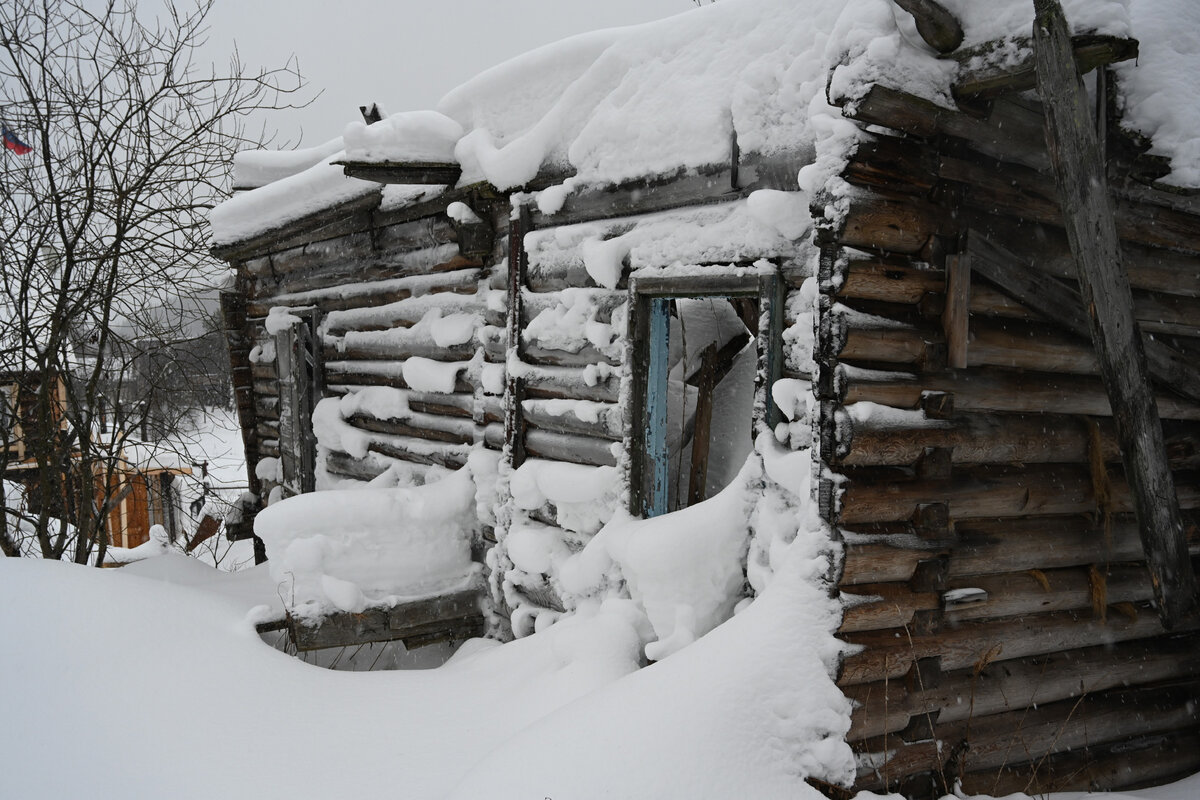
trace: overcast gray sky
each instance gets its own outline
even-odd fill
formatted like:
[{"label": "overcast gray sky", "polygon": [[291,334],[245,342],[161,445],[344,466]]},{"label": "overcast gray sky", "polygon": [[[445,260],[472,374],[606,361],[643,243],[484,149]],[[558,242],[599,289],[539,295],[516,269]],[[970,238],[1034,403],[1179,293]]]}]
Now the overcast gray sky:
[{"label": "overcast gray sky", "polygon": [[212,27],[209,49],[213,59],[221,63],[235,42],[247,67],[282,65],[293,53],[308,84],[308,96],[324,92],[306,109],[282,112],[265,117],[268,126],[279,130],[280,142],[303,139],[303,145],[315,145],[339,135],[346,123],[358,117],[357,106],[376,101],[392,112],[433,107],[443,94],[478,72],[515,55],[575,33],[648,21],[692,9],[695,0],[393,0],[389,2],[358,0],[217,0],[210,22]]}]

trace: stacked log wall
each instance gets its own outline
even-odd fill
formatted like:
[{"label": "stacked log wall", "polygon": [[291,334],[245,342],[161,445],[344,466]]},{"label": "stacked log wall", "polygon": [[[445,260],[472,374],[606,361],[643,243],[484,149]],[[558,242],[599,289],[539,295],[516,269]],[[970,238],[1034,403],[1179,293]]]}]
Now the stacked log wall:
[{"label": "stacked log wall", "polygon": [[[389,420],[355,413],[345,421],[369,436],[368,454],[359,458],[343,450],[322,447],[322,468],[329,479],[371,480],[397,462],[412,464],[418,470],[431,464],[458,469],[476,442],[498,450],[502,444],[502,398],[486,390],[483,363],[502,364],[503,352],[492,345],[504,325],[504,307],[488,300],[493,286],[504,281],[506,244],[498,240],[491,254],[462,254],[456,226],[445,216],[445,202],[411,213],[378,211],[357,214],[354,225],[333,226],[334,237],[289,242],[287,247],[262,247],[238,265],[246,296],[242,339],[261,346],[270,340],[265,324],[272,307],[318,308],[324,397],[334,397],[380,385],[406,392],[410,414]],[[241,414],[252,446],[259,457],[278,456],[279,420],[278,378],[275,360],[260,356],[248,366],[252,375],[252,414]],[[447,313],[473,314],[478,320],[471,340],[448,347],[436,347],[427,335],[406,335],[435,306]],[[404,362],[414,356],[441,362],[466,362],[451,392],[417,391],[404,380]],[[477,203],[483,212],[504,215],[492,206]]]},{"label": "stacked log wall", "polygon": [[[849,738],[861,758],[857,788],[938,797],[958,781],[966,794],[1131,787],[1200,769],[1196,704],[1200,696],[1200,641],[1193,629],[1165,631],[1160,623],[1092,345],[1018,303],[973,272],[963,253],[970,233],[983,234],[1057,280],[1073,286],[1074,268],[1041,135],[1041,109],[1025,97],[1005,96],[967,111],[948,111],[879,87],[845,114],[873,128],[843,173],[854,189],[845,219],[824,231],[818,359],[822,459],[843,477],[839,502],[825,510],[845,533],[846,555],[840,586],[848,605],[840,635],[863,649],[845,659],[838,683],[858,704]],[[1200,203],[1126,180],[1128,165],[1110,162],[1126,267],[1142,329],[1193,360],[1200,344]],[[1200,553],[1200,474],[1197,470],[1200,402],[1159,385],[1158,405],[1193,557]],[[1170,757],[1138,758],[1153,749]]]}]

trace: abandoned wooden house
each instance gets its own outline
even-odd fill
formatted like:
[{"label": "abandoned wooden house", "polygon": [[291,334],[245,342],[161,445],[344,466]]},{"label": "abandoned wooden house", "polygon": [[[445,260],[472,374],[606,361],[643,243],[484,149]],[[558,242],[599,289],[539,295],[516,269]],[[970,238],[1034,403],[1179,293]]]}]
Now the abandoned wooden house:
[{"label": "abandoned wooden house", "polygon": [[[264,499],[391,477],[391,485],[463,467],[479,451],[498,452],[500,474],[474,554],[490,573],[490,601],[518,636],[572,608],[559,575],[515,543],[551,531],[564,552],[580,552],[604,523],[587,504],[604,496],[633,516],[667,515],[717,496],[768,445],[811,454],[812,498],[840,554],[833,577],[845,607],[839,635],[849,645],[837,682],[856,705],[848,738],[859,757],[856,787],[938,797],[957,780],[967,794],[1138,786],[1200,769],[1200,654],[1194,573],[1200,501],[1200,201],[1169,149],[1129,128],[1130,82],[1154,64],[1146,35],[1087,19],[1085,3],[1068,4],[1070,32],[1051,1],[1029,4],[1020,31],[997,31],[982,4],[899,0],[871,34],[841,31],[836,8],[804,17],[777,2],[771,43],[727,34],[710,66],[672,58],[687,49],[659,25],[656,58],[629,64],[612,93],[575,91],[613,38],[530,54],[450,94],[435,115],[367,116],[334,145],[270,176],[267,161],[246,161],[241,193],[217,210],[214,252],[237,269],[223,305],[252,487]],[[418,642],[482,632],[475,589],[429,601],[332,616],[318,644],[392,636]],[[764,53],[788,49],[801,78],[758,70],[753,81],[720,83]],[[719,3],[691,12],[692,24],[735,27]],[[685,116],[681,127],[648,125],[652,110]],[[698,99],[684,94],[702,84],[718,87]]]}]

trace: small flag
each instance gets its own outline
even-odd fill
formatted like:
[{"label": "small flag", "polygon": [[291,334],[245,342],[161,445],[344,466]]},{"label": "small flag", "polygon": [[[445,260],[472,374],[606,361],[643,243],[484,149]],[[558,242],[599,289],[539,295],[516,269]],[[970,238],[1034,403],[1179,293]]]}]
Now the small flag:
[{"label": "small flag", "polygon": [[6,125],[0,124],[0,136],[2,136],[4,147],[14,152],[18,155],[23,155],[32,152],[33,148],[19,139]]}]

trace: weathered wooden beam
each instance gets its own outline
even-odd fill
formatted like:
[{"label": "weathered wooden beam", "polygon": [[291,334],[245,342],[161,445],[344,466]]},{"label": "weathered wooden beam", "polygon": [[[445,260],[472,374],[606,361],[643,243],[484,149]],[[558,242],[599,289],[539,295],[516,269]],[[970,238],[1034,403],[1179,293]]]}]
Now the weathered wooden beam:
[{"label": "weathered wooden beam", "polygon": [[[981,234],[972,232],[969,237],[968,247],[973,257],[973,268],[1010,296],[1038,312],[1046,319],[1082,336],[1091,336],[1091,323],[1079,292],[1074,288],[1040,271]],[[1150,376],[1163,386],[1200,402],[1200,370],[1167,344],[1143,333],[1141,337],[1146,357],[1146,366]]]},{"label": "weathered wooden beam", "polygon": [[[902,730],[912,716],[939,710],[938,723],[953,722],[1021,709],[1109,689],[1200,676],[1200,637],[1192,635],[1176,639],[1151,639],[1053,653],[945,673],[937,686],[917,686],[909,689],[898,683],[845,686],[845,695],[859,704],[854,711],[848,741],[858,741]],[[968,696],[971,702],[959,702]]]},{"label": "weathered wooden beam", "polygon": [[1165,628],[1155,614],[1145,607],[1139,607],[1136,619],[1114,614],[1106,620],[1082,618],[1072,612],[1057,612],[990,622],[969,621],[933,634],[908,636],[901,630],[895,629],[846,634],[843,638],[852,645],[863,645],[862,649],[844,659],[838,681],[840,686],[902,678],[917,660],[940,655],[945,671],[974,667],[1000,644],[996,660],[1001,661],[1080,648],[1162,636]]},{"label": "weathered wooden beam", "polygon": [[1054,167],[1069,240],[1076,259],[1080,288],[1087,307],[1092,335],[1111,402],[1146,551],[1160,615],[1167,628],[1178,625],[1197,608],[1197,586],[1185,543],[1174,482],[1166,462],[1161,423],[1147,376],[1146,355],[1134,316],[1131,289],[1124,271],[1102,159],[1095,136],[1088,97],[1075,64],[1065,17],[1057,0],[1034,0],[1035,13],[1034,34],[1038,90],[1044,105],[1047,145]]},{"label": "weathered wooden beam", "polygon": [[961,24],[946,8],[934,0],[895,0],[896,4],[914,17],[918,33],[926,43],[939,52],[945,54],[953,51],[961,45],[964,35]]},{"label": "weathered wooden beam", "polygon": [[977,772],[965,772],[960,779],[960,791],[967,796],[982,794],[999,797],[1017,793],[1033,797],[1069,792],[1098,793],[1163,785],[1195,773],[1200,767],[1200,732],[1191,726],[1175,731],[1157,731],[1147,735],[1129,737],[1110,743],[1077,748]]},{"label": "weathered wooden beam", "polygon": [[[948,579],[1035,569],[1050,569],[1091,564],[1101,557],[1113,563],[1144,560],[1144,554],[1135,519],[1131,515],[1115,514],[1111,521],[1111,541],[1098,551],[1097,522],[1091,515],[1081,515],[990,519],[959,519],[955,521],[956,544],[949,554]],[[848,544],[841,586],[865,583],[906,582],[912,578],[917,563],[941,551],[907,533],[894,536],[877,537],[866,543]],[[1189,549],[1193,555],[1200,554],[1200,527],[1190,524]],[[1189,518],[1195,522],[1195,511]]]},{"label": "weathered wooden beam", "polygon": [[242,260],[267,252],[299,245],[309,241],[333,238],[360,230],[369,224],[371,211],[379,207],[381,196],[379,189],[365,188],[362,195],[280,225],[262,233],[235,242],[213,246],[210,251],[215,257],[228,261]]},{"label": "weathered wooden beam", "polygon": [[946,300],[942,321],[947,343],[947,363],[950,368],[965,368],[968,363],[969,322],[971,289],[971,257],[968,253],[946,257]]},{"label": "weathered wooden beam", "polygon": [[341,166],[348,177],[371,181],[382,184],[427,185],[441,185],[454,186],[462,175],[461,165],[455,162],[403,162],[393,161],[371,162],[337,161],[333,165]]},{"label": "weathered wooden beam", "polygon": [[[948,503],[954,518],[997,517],[1086,513],[1098,510],[1091,473],[1084,465],[1062,464],[1040,464],[1023,467],[991,466],[956,470],[952,480],[917,480],[902,482],[895,480],[894,471],[881,470],[874,481],[867,471],[855,471],[842,496],[840,521],[843,525],[910,520],[921,504],[932,498]],[[1110,479],[1110,511],[1133,511],[1130,485],[1114,474]],[[1189,508],[1200,506],[1200,487],[1189,481],[1181,482],[1177,501]],[[1181,548],[1186,558],[1186,544],[1180,523]]]},{"label": "weathered wooden beam", "polygon": [[[508,312],[506,335],[507,350],[511,357],[520,360],[524,353],[526,345],[522,334],[527,321],[524,309],[524,300],[528,267],[528,255],[525,245],[525,237],[531,228],[531,211],[527,205],[521,204],[515,209],[516,213],[509,223],[508,240],[507,306]],[[505,398],[505,443],[506,459],[513,469],[519,468],[526,458],[526,429],[523,404],[526,394],[526,377],[509,370],[506,375]]]},{"label": "weathered wooden beam", "polygon": [[480,595],[478,590],[472,589],[403,603],[390,607],[371,608],[359,613],[340,612],[323,617],[314,624],[290,617],[288,626],[289,634],[297,649],[301,651],[401,639],[431,633],[439,627],[460,628],[470,622],[482,630],[482,614],[479,608]]},{"label": "weathered wooden beam", "polygon": [[[938,723],[930,736],[909,743],[890,736],[891,747],[881,739],[862,743],[863,750],[881,754],[885,760],[878,770],[864,768],[858,788],[879,789],[904,777],[926,771],[942,772],[944,777],[956,776],[959,769],[966,771],[997,769],[1021,756],[1039,756],[1128,739],[1134,736],[1174,731],[1189,726],[1191,714],[1188,708],[1200,686],[1195,679],[1153,687],[1121,688],[989,716],[946,724]],[[906,796],[914,796],[913,789],[901,787]],[[939,794],[952,788],[943,782]]]},{"label": "weathered wooden beam", "polygon": [[[963,65],[952,89],[956,98],[967,99],[989,98],[1003,93],[1024,91],[1035,87],[1037,79],[1032,53],[1034,41],[1025,37],[1014,44],[1023,57],[1015,63],[1006,56],[989,60],[986,51],[997,48],[996,42],[954,53],[952,57]],[[1087,34],[1070,37],[1066,40],[1067,52],[1077,66],[1079,74],[1084,74],[1100,66],[1136,58],[1138,54],[1138,42],[1134,39],[1110,36]],[[970,65],[982,63],[977,67]]]}]

